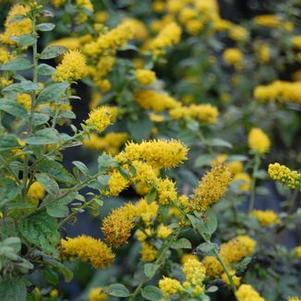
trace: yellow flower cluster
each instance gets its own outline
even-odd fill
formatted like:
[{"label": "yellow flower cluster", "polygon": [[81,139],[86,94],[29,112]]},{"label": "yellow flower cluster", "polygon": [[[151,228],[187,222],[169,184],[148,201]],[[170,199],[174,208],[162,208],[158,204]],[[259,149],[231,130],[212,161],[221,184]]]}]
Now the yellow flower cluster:
[{"label": "yellow flower cluster", "polygon": [[244,57],[241,51],[237,48],[229,48],[225,50],[223,54],[223,58],[226,64],[233,66],[237,69],[242,69]]},{"label": "yellow flower cluster", "polygon": [[151,90],[141,90],[143,91],[138,91],[135,95],[135,101],[143,108],[148,110],[152,110],[156,112],[161,112],[168,109],[172,109],[180,106],[180,103],[173,98],[167,94]]},{"label": "yellow flower cluster", "polygon": [[88,18],[88,15],[86,11],[88,11],[93,12],[94,8],[93,9],[93,5],[90,0],[76,0],[76,5],[79,10],[80,10],[77,15],[76,18],[77,23],[80,24],[84,23]]},{"label": "yellow flower cluster", "polygon": [[180,41],[182,31],[180,27],[174,22],[170,22],[172,23],[167,24],[159,33],[157,36],[146,45],[146,49],[150,51],[154,54],[157,55],[163,53],[164,53],[165,49],[170,47],[176,44]]},{"label": "yellow flower cluster", "polygon": [[167,238],[172,232],[172,229],[165,225],[164,224],[160,224],[158,227],[157,232],[157,237],[163,239]]},{"label": "yellow flower cluster", "polygon": [[289,297],[288,301],[301,301],[301,298],[299,297]]},{"label": "yellow flower cluster", "polygon": [[88,138],[86,138],[83,142],[83,144],[86,148],[99,151],[105,151],[110,154],[115,156],[118,152],[122,144],[124,144],[128,138],[128,134],[124,132],[111,132],[102,137],[97,136],[99,135],[94,134],[90,134]]},{"label": "yellow flower cluster", "polygon": [[5,47],[0,47],[0,64],[4,64],[8,62],[10,60],[11,56],[7,49],[3,48]]},{"label": "yellow flower cluster", "polygon": [[294,250],[294,252],[297,258],[301,259],[301,246],[297,246]]},{"label": "yellow flower cluster", "polygon": [[108,296],[107,294],[103,292],[102,288],[97,287],[97,288],[90,289],[92,290],[89,292],[88,301],[104,301],[108,300]]},{"label": "yellow flower cluster", "polygon": [[156,79],[156,74],[152,70],[142,69],[138,69],[137,71],[136,69],[135,75],[138,82],[142,85],[149,85],[153,83]]},{"label": "yellow flower cluster", "polygon": [[244,284],[242,284],[238,289],[235,294],[238,301],[265,301],[265,299],[261,297],[257,291],[250,285]]},{"label": "yellow flower cluster", "polygon": [[[15,4],[10,10],[4,25],[5,29],[5,31],[1,34],[0,35],[0,42],[4,44],[13,45],[15,44],[15,41],[11,38],[14,37],[18,37],[23,35],[30,34],[32,31],[32,22],[30,18],[26,17],[27,13],[29,13],[30,9],[28,6],[20,4]],[[21,19],[16,17],[21,16]]]},{"label": "yellow flower cluster", "polygon": [[69,50],[68,52],[64,54],[62,61],[56,68],[56,69],[53,74],[53,78],[54,80],[59,82],[64,81],[74,81],[79,80],[86,76],[88,71],[87,68],[85,56],[80,52],[77,50]]},{"label": "yellow flower cluster", "polygon": [[301,174],[297,171],[289,169],[288,167],[284,165],[280,165],[279,163],[272,163],[274,164],[269,164],[268,171],[269,176],[275,181],[277,181],[281,182],[286,185],[290,188],[293,189],[297,189],[295,188],[301,189]]},{"label": "yellow flower cluster", "polygon": [[232,175],[228,167],[222,164],[212,166],[212,169],[202,178],[194,192],[192,203],[192,209],[203,212],[220,200],[226,192],[228,187],[232,180]]},{"label": "yellow flower cluster", "polygon": [[163,295],[168,297],[174,295],[183,291],[183,288],[181,284],[178,280],[172,278],[166,277],[165,277],[159,281],[159,287]]},{"label": "yellow flower cluster", "polygon": [[260,85],[255,88],[254,92],[254,96],[257,101],[264,102],[273,102],[271,101],[288,102],[301,103],[301,86],[300,82],[293,82],[281,81],[277,80],[267,85]]},{"label": "yellow flower cluster", "polygon": [[288,31],[292,31],[294,29],[294,25],[292,22],[286,21],[282,21],[279,16],[275,15],[260,15],[258,16],[257,16],[253,19],[255,24],[258,26],[275,29],[280,28],[282,28]]},{"label": "yellow flower cluster", "polygon": [[27,194],[28,197],[33,199],[36,200],[42,200],[44,198],[45,194],[45,189],[43,185],[39,182],[37,181],[33,183],[32,183],[29,188]]},{"label": "yellow flower cluster", "polygon": [[189,283],[184,283],[185,288],[187,285],[190,286],[196,287],[197,286],[203,286],[203,282],[205,278],[206,274],[206,269],[204,265],[196,258],[191,258],[184,262],[182,269],[186,279],[187,280],[185,281]]},{"label": "yellow flower cluster", "polygon": [[251,214],[263,227],[267,227],[273,225],[279,224],[280,222],[280,220],[276,212],[275,212],[271,210],[264,210],[266,211],[260,210],[255,210],[251,212]]},{"label": "yellow flower cluster", "polygon": [[134,220],[136,215],[135,208],[133,204],[127,204],[119,208],[113,210],[108,216],[104,218],[101,228],[103,232],[105,237],[105,241],[110,245],[116,247],[126,244],[131,235],[131,232],[134,226]]},{"label": "yellow flower cluster", "polygon": [[143,161],[149,164],[154,168],[171,168],[177,166],[187,159],[188,148],[181,142],[173,139],[169,140],[157,140],[145,141],[139,144],[130,142],[126,145],[125,150],[116,157],[117,159],[134,161],[139,160]]},{"label": "yellow flower cluster", "polygon": [[259,128],[252,128],[248,136],[248,144],[250,149],[255,152],[259,154],[263,154],[268,152],[269,151],[271,146],[271,142],[269,138],[264,131]]},{"label": "yellow flower cluster", "polygon": [[265,43],[260,43],[256,49],[255,48],[256,53],[255,54],[258,62],[264,64],[268,63],[269,62],[271,58],[271,54],[270,47]]},{"label": "yellow flower cluster", "polygon": [[202,261],[202,262],[206,269],[206,272],[207,276],[208,276],[215,279],[220,277],[223,273],[223,271],[224,271],[222,266],[217,259],[213,256],[205,256]]},{"label": "yellow flower cluster", "polygon": [[157,257],[158,253],[156,249],[150,244],[145,242],[142,243],[141,256],[141,260],[144,262],[150,262],[154,261]]},{"label": "yellow flower cluster", "polygon": [[169,116],[170,114],[171,118],[176,120],[178,119],[189,118],[193,118],[197,120],[202,123],[213,124],[215,124],[217,121],[219,113],[218,109],[210,104],[201,104],[199,105],[191,105],[186,107],[182,106],[174,108],[169,111]]},{"label": "yellow flower cluster", "polygon": [[110,248],[103,242],[86,235],[82,235],[74,238],[67,238],[61,240],[61,251],[63,257],[79,257],[82,261],[91,263],[93,267],[99,269],[104,268],[112,263],[115,257]]},{"label": "yellow flower cluster", "polygon": [[91,111],[88,118],[85,122],[87,126],[94,130],[95,130],[99,133],[103,132],[110,124],[114,122],[117,116],[117,109],[113,107],[102,106]]},{"label": "yellow flower cluster", "polygon": [[23,93],[21,93],[16,96],[16,102],[22,106],[27,110],[25,111],[30,111],[31,107],[32,99],[31,100],[31,95],[29,94]]},{"label": "yellow flower cluster", "polygon": [[177,199],[177,194],[174,182],[167,178],[165,179],[159,179],[158,187],[157,187],[159,203],[163,205],[165,205],[169,204],[173,202]]},{"label": "yellow flower cluster", "polygon": [[102,34],[94,41],[90,42],[85,45],[83,50],[85,54],[89,56],[108,55],[114,55],[117,49],[125,45],[133,36],[133,32],[131,27],[128,22],[124,22],[119,25],[106,33]]},{"label": "yellow flower cluster", "polygon": [[148,226],[151,222],[152,220],[156,218],[158,213],[159,207],[159,205],[154,201],[150,203],[148,203],[145,199],[141,198],[136,204],[135,202],[136,217],[139,217],[144,223],[144,224]]}]

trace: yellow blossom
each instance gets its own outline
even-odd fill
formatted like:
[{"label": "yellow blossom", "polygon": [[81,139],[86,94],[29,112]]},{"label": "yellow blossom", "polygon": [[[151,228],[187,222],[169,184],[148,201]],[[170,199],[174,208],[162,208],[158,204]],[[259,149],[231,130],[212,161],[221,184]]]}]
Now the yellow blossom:
[{"label": "yellow blossom", "polygon": [[105,293],[104,292],[102,288],[98,287],[96,288],[91,289],[88,296],[88,300],[91,301],[104,301],[108,300],[108,295]]},{"label": "yellow blossom", "polygon": [[117,196],[125,189],[129,186],[129,182],[119,171],[115,170],[111,173],[108,183],[108,191],[104,194],[111,196]]},{"label": "yellow blossom", "polygon": [[163,295],[169,297],[167,296],[171,296],[181,292],[183,289],[180,282],[178,280],[166,277],[165,277],[159,281],[159,287]]},{"label": "yellow blossom", "polygon": [[172,232],[172,229],[167,226],[163,225],[165,224],[160,224],[157,230],[157,236],[162,239],[164,239],[168,237]]},{"label": "yellow blossom", "polygon": [[149,85],[153,83],[156,79],[156,74],[152,70],[142,69],[138,69],[137,71],[136,69],[135,75],[138,82],[143,85]]},{"label": "yellow blossom", "polygon": [[144,242],[142,243],[141,256],[141,260],[144,262],[150,262],[154,261],[157,257],[158,252],[157,251],[153,246],[148,243]]},{"label": "yellow blossom", "polygon": [[16,98],[16,102],[21,105],[27,110],[25,111],[30,111],[31,107],[32,99],[31,100],[31,95],[29,94],[23,93],[19,93],[21,94],[18,94]]},{"label": "yellow blossom", "polygon": [[101,132],[105,130],[109,125],[115,121],[116,117],[116,113],[114,109],[114,108],[103,106],[104,107],[100,107],[93,110],[89,113],[89,118],[85,121],[86,125],[90,127],[100,133]]},{"label": "yellow blossom", "polygon": [[276,212],[275,212],[271,210],[264,210],[266,211],[260,210],[253,210],[251,213],[251,214],[263,227],[267,227],[272,225],[279,224],[280,222],[279,218]]},{"label": "yellow blossom", "polygon": [[191,286],[202,286],[206,275],[206,269],[204,265],[197,259],[196,258],[192,258],[183,263],[183,273],[185,274],[186,280]]},{"label": "yellow blossom", "polygon": [[0,64],[4,64],[8,62],[10,60],[11,56],[9,52],[4,47],[0,47]]},{"label": "yellow blossom", "polygon": [[236,297],[238,301],[265,301],[265,299],[261,297],[257,291],[250,285],[246,284],[242,284],[235,293]]},{"label": "yellow blossom", "polygon": [[154,201],[150,203],[148,203],[145,199],[141,199],[136,203],[135,204],[135,208],[136,216],[141,218],[143,222],[147,225],[154,219],[156,218],[158,211],[159,207],[157,203]]},{"label": "yellow blossom", "polygon": [[225,50],[223,54],[223,58],[225,62],[226,63],[233,66],[237,69],[241,69],[243,65],[243,60],[244,58],[242,52],[237,48],[229,48]]},{"label": "yellow blossom", "polygon": [[301,245],[299,246],[297,246],[294,250],[294,254],[295,254],[297,258],[301,259]]},{"label": "yellow blossom", "polygon": [[206,269],[206,274],[210,277],[215,278],[219,278],[220,276],[223,272],[224,271],[223,268],[217,259],[213,256],[205,256],[202,262]]},{"label": "yellow blossom", "polygon": [[271,146],[271,142],[269,138],[265,132],[259,128],[252,128],[248,136],[248,144],[250,149],[255,152],[259,154],[263,154],[268,152],[269,151]]},{"label": "yellow blossom", "polygon": [[104,268],[111,264],[114,260],[115,256],[110,248],[103,242],[97,239],[85,235],[81,235],[74,238],[67,238],[61,240],[61,252],[64,257],[79,257],[82,261],[86,262],[90,262],[94,268],[98,268],[99,269]]},{"label": "yellow blossom", "polygon": [[177,194],[174,182],[167,178],[165,179],[160,179],[157,185],[159,185],[157,187],[159,203],[163,205],[166,205],[170,203],[175,201],[177,198]]},{"label": "yellow blossom", "polygon": [[251,178],[249,174],[245,172],[243,172],[235,174],[233,178],[233,182],[239,182],[239,187],[238,187],[240,191],[245,192],[249,191],[251,186],[251,182],[252,182]]},{"label": "yellow blossom", "polygon": [[33,183],[32,183],[28,190],[27,194],[29,198],[32,198],[36,200],[42,200],[44,198],[45,194],[45,189],[43,185],[39,182],[37,181]]}]

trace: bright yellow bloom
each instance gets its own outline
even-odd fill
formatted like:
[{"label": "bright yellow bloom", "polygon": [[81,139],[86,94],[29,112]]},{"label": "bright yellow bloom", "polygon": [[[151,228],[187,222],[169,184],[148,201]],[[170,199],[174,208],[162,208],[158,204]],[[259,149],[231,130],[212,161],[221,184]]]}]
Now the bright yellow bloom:
[{"label": "bright yellow bloom", "polygon": [[202,262],[206,269],[206,274],[210,277],[215,278],[219,278],[220,276],[223,272],[224,271],[223,268],[217,259],[213,256],[205,256]]},{"label": "bright yellow bloom", "polygon": [[148,203],[145,199],[141,199],[134,205],[135,207],[136,217],[140,217],[145,224],[147,225],[154,219],[155,219],[158,213],[159,205],[154,201],[150,203]]},{"label": "bright yellow bloom", "polygon": [[223,54],[223,58],[225,62],[226,63],[233,66],[237,69],[238,69],[242,68],[243,64],[244,57],[241,51],[237,48],[229,48],[225,50]]},{"label": "bright yellow bloom", "polygon": [[133,184],[137,184],[142,183],[146,185],[150,188],[154,185],[157,180],[157,172],[148,164],[141,161],[136,161],[136,160],[132,162],[132,166],[133,166],[135,170],[135,174],[131,177],[131,181]]},{"label": "bright yellow bloom", "polygon": [[162,239],[164,239],[168,237],[172,232],[172,229],[167,226],[163,225],[165,224],[160,224],[157,230],[157,236]]},{"label": "bright yellow bloom", "polygon": [[31,198],[37,200],[42,200],[44,198],[45,194],[45,189],[43,185],[39,182],[37,181],[33,183],[32,183],[28,190],[27,194],[29,198]]},{"label": "bright yellow bloom", "polygon": [[89,236],[82,235],[74,238],[67,238],[61,240],[61,252],[64,257],[79,257],[82,261],[86,262],[90,262],[94,268],[100,269],[106,267],[112,263],[115,257],[111,250],[105,243],[98,239],[95,239]]},{"label": "bright yellow bloom", "polygon": [[294,252],[297,258],[301,259],[301,246],[297,246],[294,250]]},{"label": "bright yellow bloom", "polygon": [[101,228],[104,234],[105,240],[108,244],[117,247],[126,244],[131,235],[131,232],[134,227],[134,222],[136,213],[134,205],[130,203],[123,206],[119,208],[115,209],[103,220]]},{"label": "bright yellow bloom", "polygon": [[271,146],[271,142],[269,138],[265,132],[259,128],[252,128],[248,136],[248,144],[250,149],[255,152],[259,154],[263,154],[268,152],[269,151]]},{"label": "bright yellow bloom", "polygon": [[285,165],[281,165],[278,163],[272,163],[274,164],[269,164],[268,171],[269,176],[275,181],[277,181],[281,182],[289,187],[289,188],[294,189],[296,188],[301,189],[301,175],[298,171],[292,170],[291,170],[287,167]]},{"label": "bright yellow bloom", "polygon": [[79,80],[86,76],[88,71],[85,57],[82,53],[77,50],[69,50],[68,52],[64,54],[62,61],[56,68],[56,69],[53,74],[53,78],[54,80],[59,82],[64,81],[74,81]]},{"label": "bright yellow bloom", "polygon": [[163,205],[166,205],[170,203],[175,201],[177,198],[177,194],[174,182],[167,178],[165,179],[160,179],[157,185],[158,185],[157,188],[158,193],[159,203]]},{"label": "bright yellow bloom", "polygon": [[194,195],[192,203],[192,209],[199,211],[205,211],[211,206],[220,200],[228,189],[228,187],[232,180],[232,175],[230,171],[226,165],[215,165],[201,180],[198,185],[194,192]]},{"label": "bright yellow bloom", "polygon": [[167,277],[165,277],[159,281],[159,287],[163,295],[168,297],[176,294],[181,292],[183,289],[182,285],[181,284],[178,280]]},{"label": "bright yellow bloom", "polygon": [[274,15],[259,15],[254,18],[254,23],[259,26],[271,28],[276,28],[280,27],[282,23],[280,18],[278,16]]},{"label": "bright yellow bloom", "polygon": [[268,44],[264,43],[260,43],[262,44],[258,45],[257,49],[255,49],[256,51],[256,55],[258,62],[264,64],[269,62],[271,57],[271,52],[269,47]]},{"label": "bright yellow bloom", "polygon": [[266,211],[260,210],[253,210],[251,213],[251,214],[263,227],[267,227],[272,225],[279,224],[280,222],[280,220],[276,212],[275,212],[271,210],[264,210]]},{"label": "bright yellow bloom", "polygon": [[136,69],[135,75],[138,82],[143,85],[149,85],[153,83],[156,79],[156,74],[152,70],[142,69],[138,69],[137,71]]},{"label": "bright yellow bloom", "polygon": [[54,41],[50,43],[50,45],[57,46],[61,46],[71,50],[74,50],[80,48],[80,42],[78,38],[72,37],[66,37]]},{"label": "bright yellow bloom", "polygon": [[117,196],[125,189],[129,186],[129,182],[119,171],[115,170],[111,173],[108,183],[108,186],[109,190],[104,194],[111,196]]},{"label": "bright yellow bloom", "polygon": [[102,106],[104,107],[100,107],[93,110],[89,113],[89,118],[85,121],[86,125],[95,130],[99,133],[105,130],[109,125],[115,121],[116,117],[116,113],[114,109],[115,108],[110,107]]},{"label": "bright yellow bloom", "polygon": [[193,259],[198,260],[198,257],[196,255],[190,254],[184,254],[181,258],[181,263],[182,265],[188,261],[189,260]]},{"label": "bright yellow bloom", "polygon": [[233,178],[233,182],[239,182],[239,187],[238,187],[240,191],[245,192],[249,191],[251,186],[252,181],[250,176],[249,174],[245,172],[243,172],[235,174]]},{"label": "bright yellow bloom", "polygon": [[250,285],[244,284],[242,284],[238,289],[235,294],[238,301],[265,301],[265,299],[261,297],[257,291]]},{"label": "bright yellow bloom", "polygon": [[119,156],[131,161],[138,160],[142,160],[149,164],[154,168],[171,168],[177,166],[187,159],[188,148],[178,140],[170,139],[172,140],[165,140],[157,140],[145,141],[139,144],[133,143],[128,143],[125,148],[124,152]]},{"label": "bright yellow bloom", "polygon": [[195,258],[191,258],[184,263],[182,268],[184,275],[185,273],[186,281],[192,286],[202,286],[206,275],[206,269],[204,265],[197,259]]},{"label": "bright yellow bloom", "polygon": [[289,297],[288,301],[301,301],[301,298],[299,297]]},{"label": "bright yellow bloom", "polygon": [[135,95],[135,101],[143,108],[148,110],[152,110],[156,112],[161,112],[168,109],[172,109],[180,106],[180,103],[177,101],[172,97],[167,94],[151,90],[144,90],[137,92]]},{"label": "bright yellow bloom", "polygon": [[226,264],[230,264],[233,263],[238,262],[245,257],[251,256],[255,251],[256,247],[256,241],[246,235],[239,235],[241,236],[237,236],[231,240],[221,245],[219,254],[223,259]]},{"label": "bright yellow bloom", "polygon": [[[232,279],[235,286],[238,287],[240,284],[240,277],[236,276],[236,274],[234,270],[230,270],[229,273]],[[231,283],[226,273],[224,273],[226,272],[222,273],[221,279],[229,286],[231,285]]]},{"label": "bright yellow bloom", "polygon": [[10,60],[11,56],[9,52],[4,47],[0,47],[0,64],[4,64],[8,62]]},{"label": "bright yellow bloom", "polygon": [[142,22],[137,19],[131,18],[126,18],[122,23],[128,25],[131,29],[134,38],[140,41],[143,41],[147,39],[148,35],[148,31],[146,25]]},{"label": "bright yellow bloom", "polygon": [[242,41],[246,41],[248,39],[249,35],[248,31],[243,27],[238,25],[232,25],[229,30],[229,37],[235,41],[239,41],[238,42]]},{"label": "bright yellow bloom", "polygon": [[88,300],[91,301],[104,301],[108,300],[108,296],[107,294],[103,292],[102,288],[98,287],[97,288],[93,288],[89,293]]},{"label": "bright yellow bloom", "polygon": [[31,107],[31,105],[32,101],[31,96],[30,94],[22,93],[20,94],[18,94],[16,98],[16,102],[21,105],[27,110],[25,111],[30,111]]},{"label": "bright yellow bloom", "polygon": [[151,245],[148,243],[144,242],[142,243],[141,256],[141,260],[144,262],[150,262],[154,261],[157,257],[158,253],[156,249]]}]

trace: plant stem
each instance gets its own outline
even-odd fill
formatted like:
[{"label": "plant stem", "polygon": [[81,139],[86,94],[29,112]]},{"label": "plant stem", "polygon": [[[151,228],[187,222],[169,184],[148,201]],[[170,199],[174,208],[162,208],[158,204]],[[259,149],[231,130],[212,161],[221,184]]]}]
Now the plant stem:
[{"label": "plant stem", "polygon": [[252,183],[250,193],[249,209],[249,213],[254,209],[255,201],[256,183],[256,175],[258,171],[260,165],[261,159],[260,154],[256,153],[254,158],[254,162],[252,176]]}]

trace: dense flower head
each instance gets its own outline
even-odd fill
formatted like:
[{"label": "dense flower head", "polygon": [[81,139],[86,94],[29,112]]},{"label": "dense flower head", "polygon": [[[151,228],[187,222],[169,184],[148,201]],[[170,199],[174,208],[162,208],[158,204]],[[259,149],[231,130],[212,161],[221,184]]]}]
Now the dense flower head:
[{"label": "dense flower head", "polygon": [[165,179],[160,179],[157,185],[158,196],[159,202],[161,205],[165,205],[169,204],[173,202],[177,199],[177,194],[174,182],[167,178]]},{"label": "dense flower head", "polygon": [[125,24],[129,26],[130,27],[133,34],[133,38],[139,41],[144,41],[148,36],[148,30],[145,24],[139,20],[134,18],[126,18],[123,22],[123,24]]},{"label": "dense flower head", "polygon": [[0,47],[0,64],[4,64],[8,62],[10,60],[11,56],[9,52],[6,48],[2,47]]},{"label": "dense flower head", "polygon": [[115,108],[111,107],[103,106],[92,110],[89,114],[89,118],[85,121],[86,125],[95,130],[99,133],[103,132],[110,124],[114,122],[117,116]]},{"label": "dense flower head", "polygon": [[232,175],[230,171],[227,166],[222,164],[214,165],[211,170],[202,178],[194,192],[192,204],[193,209],[195,210],[204,212],[211,206],[220,200],[228,189],[228,187],[232,180]]},{"label": "dense flower head", "polygon": [[276,212],[275,212],[271,210],[253,210],[251,213],[252,216],[264,227],[270,226],[272,225],[279,224],[280,222],[280,220]]},{"label": "dense flower head", "polygon": [[246,284],[242,284],[238,289],[235,294],[238,301],[265,301],[265,299],[261,297],[257,291],[250,285]]},{"label": "dense flower head", "polygon": [[206,275],[206,269],[204,265],[198,259],[194,258],[191,258],[184,262],[182,269],[185,276],[187,282],[192,286],[202,286]]},{"label": "dense flower head", "polygon": [[180,103],[172,97],[167,94],[152,90],[140,90],[142,91],[138,91],[135,95],[135,101],[143,108],[148,110],[152,110],[156,112],[161,112],[165,110],[172,109],[180,106]]},{"label": "dense flower head", "polygon": [[241,192],[246,192],[250,190],[251,186],[252,180],[249,174],[245,172],[239,172],[241,173],[236,173],[233,178],[233,183],[239,183],[239,185],[238,187]]},{"label": "dense flower head", "polygon": [[53,74],[53,78],[54,80],[59,82],[66,81],[74,81],[79,80],[86,76],[88,71],[85,57],[80,51],[76,50],[70,50],[64,54],[62,61],[56,68],[56,69]]},{"label": "dense flower head", "polygon": [[156,79],[156,75],[154,71],[145,69],[139,69],[135,71],[135,75],[138,82],[142,85],[149,85],[153,83]]},{"label": "dense flower head", "polygon": [[294,189],[296,188],[301,189],[301,175],[298,171],[289,169],[287,166],[279,164],[280,163],[272,163],[274,164],[269,164],[268,171],[269,176],[275,181],[278,181],[288,186],[289,188]]},{"label": "dense flower head", "polygon": [[297,258],[301,259],[301,245],[294,248],[294,254],[295,254]]},{"label": "dense flower head", "polygon": [[[32,22],[30,18],[25,16],[29,13],[31,7],[21,4],[14,4],[9,11],[7,18],[4,25],[5,29],[5,31],[1,34],[0,35],[0,42],[4,44],[13,45],[16,43],[12,38],[14,37],[18,37],[23,35],[30,34],[32,31]],[[17,17],[21,16],[21,18]]]},{"label": "dense flower head", "polygon": [[262,129],[258,128],[252,128],[248,136],[248,144],[250,149],[255,152],[259,154],[263,154],[268,152],[269,151],[271,146],[271,142],[269,138],[265,132]]},{"label": "dense flower head", "polygon": [[137,217],[141,218],[143,222],[147,225],[150,224],[151,221],[157,217],[159,206],[155,201],[149,203],[143,198],[136,203],[135,202],[135,207],[136,217]]},{"label": "dense flower head", "polygon": [[205,256],[202,261],[202,263],[205,267],[206,271],[206,275],[213,278],[218,278],[223,272],[223,268],[217,259],[213,256]]},{"label": "dense flower head", "polygon": [[130,185],[129,180],[124,177],[118,170],[114,170],[110,175],[108,182],[108,191],[105,192],[106,195],[113,196],[117,196]]},{"label": "dense flower head", "polygon": [[299,297],[290,297],[289,296],[288,301],[301,301],[301,298]]},{"label": "dense flower head", "polygon": [[162,238],[160,239],[164,239],[166,238],[173,232],[171,228],[163,224],[160,224],[157,229],[157,237]]},{"label": "dense flower head", "polygon": [[16,102],[22,106],[27,110],[25,111],[30,111],[32,102],[31,95],[29,94],[23,93],[21,93],[16,96]]},{"label": "dense flower head", "polygon": [[61,252],[64,257],[79,257],[82,261],[91,263],[94,268],[101,269],[106,267],[112,263],[115,257],[111,250],[105,243],[98,239],[96,239],[86,235],[81,235],[74,238],[67,238],[61,240]]},{"label": "dense flower head", "polygon": [[171,278],[167,277],[163,277],[159,282],[159,287],[161,291],[164,296],[171,296],[181,292],[183,289],[183,288],[181,284],[178,280]]},{"label": "dense flower head", "polygon": [[29,188],[27,194],[28,197],[37,200],[42,200],[44,198],[45,194],[45,189],[43,185],[40,182],[36,181],[32,183]]},{"label": "dense flower head", "polygon": [[220,256],[222,257],[226,264],[229,264],[237,262],[246,257],[250,256],[255,252],[256,246],[256,241],[254,240],[250,237],[246,235],[240,235],[227,242],[222,244],[220,248]]},{"label": "dense flower head", "polygon": [[275,15],[259,15],[254,18],[254,23],[258,26],[270,28],[275,29],[282,27],[284,29],[288,31],[292,31],[294,27],[293,23],[288,21],[283,21],[279,16]]},{"label": "dense flower head", "polygon": [[238,69],[242,68],[244,57],[241,51],[237,48],[229,48],[225,50],[223,54],[223,58],[225,62],[226,63],[233,66]]},{"label": "dense flower head", "polygon": [[151,262],[155,260],[157,258],[158,252],[155,247],[154,247],[150,244],[146,242],[144,242],[140,245],[142,246],[141,251],[141,260],[144,262]]},{"label": "dense flower head", "polygon": [[101,228],[103,232],[105,237],[105,241],[110,245],[117,247],[126,244],[131,235],[131,232],[135,225],[134,221],[136,215],[135,208],[133,204],[127,204],[119,208],[113,210],[108,216],[104,218]]},{"label": "dense flower head", "polygon": [[88,301],[104,301],[108,300],[108,295],[104,292],[102,288],[98,287],[91,289],[88,296]]},{"label": "dense flower head", "polygon": [[170,47],[176,44],[180,41],[182,31],[180,27],[174,22],[171,22],[164,27],[154,39],[150,41],[146,47],[146,49],[151,51],[151,52],[155,54],[159,54],[165,51],[165,49]]},{"label": "dense flower head", "polygon": [[134,185],[139,184],[143,184],[147,186],[149,191],[149,189],[156,183],[158,179],[156,170],[150,165],[147,163],[140,161],[136,160],[132,162],[132,166],[135,170],[135,174],[131,176],[131,181]]},{"label": "dense flower head", "polygon": [[264,43],[262,43],[257,47],[256,51],[255,55],[256,55],[258,62],[264,64],[269,62],[271,57],[271,52],[269,47],[268,44]]},{"label": "dense flower head", "polygon": [[154,168],[171,168],[177,166],[187,159],[188,148],[178,140],[170,139],[172,140],[165,140],[161,139],[159,140],[155,140],[145,141],[139,144],[131,142],[127,144],[123,153],[121,153],[121,157],[127,159],[131,161],[138,160],[144,161],[149,164]]}]

